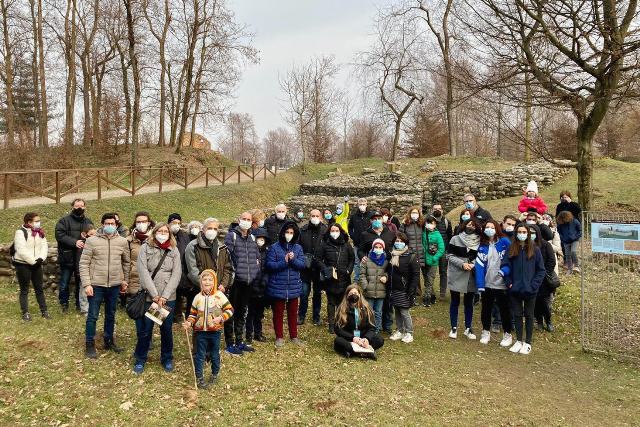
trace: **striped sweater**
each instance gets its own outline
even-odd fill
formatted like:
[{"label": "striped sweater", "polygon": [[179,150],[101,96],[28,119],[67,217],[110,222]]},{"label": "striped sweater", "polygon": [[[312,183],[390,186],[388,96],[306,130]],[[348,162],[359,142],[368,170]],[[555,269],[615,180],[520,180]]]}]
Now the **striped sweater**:
[{"label": "striped sweater", "polygon": [[[234,311],[232,306],[223,292],[217,290],[213,295],[202,292],[196,295],[193,301],[188,321],[192,323],[195,331],[215,332],[223,329],[224,322],[233,316]],[[214,318],[221,316],[223,317],[223,323],[214,323]]]}]

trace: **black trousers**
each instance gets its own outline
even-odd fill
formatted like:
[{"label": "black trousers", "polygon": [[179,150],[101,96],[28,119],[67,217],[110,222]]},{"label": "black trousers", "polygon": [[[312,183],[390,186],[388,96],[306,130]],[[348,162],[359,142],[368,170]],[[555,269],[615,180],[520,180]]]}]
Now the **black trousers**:
[{"label": "black trousers", "polygon": [[501,316],[502,327],[505,333],[511,333],[512,327],[511,311],[510,309],[509,298],[506,290],[486,288],[484,292],[481,295],[482,301],[481,318],[483,330],[489,331],[492,323],[492,310],[494,303],[498,306]]},{"label": "black trousers", "polygon": [[552,311],[553,293],[549,293],[545,294],[538,294],[536,298],[534,313],[537,322],[541,324],[543,321],[548,324],[552,323],[551,322]]},{"label": "black trousers", "polygon": [[15,264],[16,274],[20,289],[19,300],[22,314],[28,312],[28,295],[30,282],[33,286],[37,301],[41,312],[47,311],[47,309],[43,287],[43,272],[41,264],[32,266],[27,264],[17,263]]},{"label": "black trousers", "polygon": [[[345,355],[345,353],[353,353],[351,342],[348,341],[344,338],[336,336],[334,340],[334,349],[338,354]],[[370,337],[372,338],[367,337],[371,346],[376,350],[382,347],[384,343],[384,339],[380,335],[377,334]]]},{"label": "black trousers", "polygon": [[245,329],[246,329],[246,339],[250,341],[262,335],[262,324],[266,303],[266,297],[251,297],[249,300]]},{"label": "black trousers", "polygon": [[516,294],[510,294],[511,305],[515,322],[516,337],[518,341],[523,341],[523,316],[525,323],[525,332],[526,334],[524,342],[531,345],[532,340],[534,316],[534,312],[536,296],[524,296]]},{"label": "black trousers", "polygon": [[227,346],[234,344],[234,334],[235,336],[235,344],[239,344],[243,342],[243,339],[245,327],[246,313],[251,292],[251,288],[247,282],[235,281],[228,294],[229,301],[233,307],[234,311],[234,315],[224,324],[224,329],[225,341]]}]

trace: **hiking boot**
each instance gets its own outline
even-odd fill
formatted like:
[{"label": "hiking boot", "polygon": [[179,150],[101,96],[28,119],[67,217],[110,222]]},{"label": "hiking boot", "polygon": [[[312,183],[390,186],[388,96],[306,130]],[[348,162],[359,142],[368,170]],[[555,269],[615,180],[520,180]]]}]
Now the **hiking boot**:
[{"label": "hiking boot", "polygon": [[205,381],[204,377],[200,377],[198,378],[197,379],[197,385],[198,389],[207,389],[209,386],[209,384]]},{"label": "hiking boot", "polygon": [[214,385],[217,381],[217,375],[212,375],[209,380],[208,383],[208,385]]},{"label": "hiking boot", "polygon": [[267,342],[267,338],[262,334],[259,335],[255,337],[255,341],[262,342]]},{"label": "hiking boot", "polygon": [[430,301],[431,305],[432,305],[436,304],[437,300],[436,296],[434,295],[436,294],[432,295],[431,296]]},{"label": "hiking boot", "polygon": [[29,314],[31,313],[25,312],[22,316],[22,320],[25,321],[31,321],[32,319],[31,315]]},{"label": "hiking boot", "polygon": [[555,328],[551,322],[548,322],[546,325],[546,330],[551,333],[555,331]]},{"label": "hiking boot", "polygon": [[51,319],[51,317],[49,313],[47,312],[49,311],[43,311],[42,313],[42,317],[46,319]]},{"label": "hiking boot", "polygon": [[98,356],[96,350],[95,346],[95,342],[91,341],[86,343],[85,357],[92,359],[97,359]]},{"label": "hiking boot", "polygon": [[118,346],[113,340],[109,341],[105,341],[104,349],[110,351],[112,351],[116,353],[121,353],[123,350],[123,348]]}]

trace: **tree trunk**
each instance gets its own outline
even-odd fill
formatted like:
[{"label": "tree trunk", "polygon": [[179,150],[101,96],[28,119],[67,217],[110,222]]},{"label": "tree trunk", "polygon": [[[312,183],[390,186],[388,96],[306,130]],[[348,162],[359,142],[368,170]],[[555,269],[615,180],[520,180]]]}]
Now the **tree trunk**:
[{"label": "tree trunk", "polygon": [[526,93],[525,106],[525,145],[524,160],[528,162],[531,160],[531,147],[532,139],[531,141],[532,119],[531,84],[529,74],[527,71],[525,74],[525,89]]},{"label": "tree trunk", "polygon": [[43,25],[43,17],[42,0],[38,0],[38,5],[37,32],[39,61],[38,66],[40,89],[40,103],[39,132],[39,142],[42,147],[49,147],[48,136],[48,109],[46,83],[45,69],[44,46],[42,31]]},{"label": "tree trunk", "polygon": [[579,126],[577,133],[577,151],[578,157],[577,161],[578,181],[578,198],[583,211],[589,211],[593,207],[591,201],[593,181],[593,163],[592,140],[585,131],[582,126]]},{"label": "tree trunk", "polygon": [[[39,83],[38,60],[39,49],[38,46],[38,34],[36,12],[35,0],[29,0],[32,24],[33,48],[31,72],[32,72],[32,78],[34,97],[34,120],[39,123],[40,119],[40,87]],[[33,132],[34,134],[33,142],[34,146],[42,145],[38,130],[39,130],[39,126],[34,126]]]},{"label": "tree trunk", "polygon": [[131,0],[123,0],[126,9],[129,47],[129,55],[131,64],[134,83],[134,98],[132,124],[132,140],[132,156],[131,160],[134,167],[138,162],[137,155],[137,151],[139,140],[140,110],[140,103],[141,89],[140,76],[136,53],[135,50],[135,39],[133,17],[131,4]]},{"label": "tree trunk", "polygon": [[8,25],[8,8],[4,0],[0,0],[0,7],[2,12],[3,30],[4,48],[5,54],[4,58],[5,66],[5,76],[6,108],[6,112],[7,144],[8,147],[13,146],[15,141],[15,121],[13,90],[13,74],[12,53],[12,49],[9,37]]},{"label": "tree trunk", "polygon": [[93,145],[93,138],[91,124],[92,123],[91,116],[91,77],[88,64],[88,56],[81,56],[81,67],[83,78],[83,85],[82,89],[83,95],[83,110],[84,117],[83,130],[84,128],[83,137],[83,145],[88,146]]},{"label": "tree trunk", "polygon": [[74,142],[74,117],[76,90],[76,69],[75,56],[77,36],[76,27],[76,0],[67,0],[67,6],[65,16],[65,57],[67,65],[67,76],[65,98],[65,116],[64,139],[64,145],[68,147],[72,146]]},{"label": "tree trunk", "polygon": [[453,99],[453,94],[452,73],[447,51],[445,55],[446,89],[447,92],[446,97],[446,105],[445,105],[449,147],[450,155],[454,157],[458,155],[457,139],[455,136],[454,126],[453,107],[454,100]]},{"label": "tree trunk", "polygon": [[128,76],[128,66],[126,58],[125,53],[118,43],[116,46],[120,59],[121,66],[122,72],[122,77],[123,93],[125,100],[125,146],[129,145],[130,139],[130,133],[132,108],[130,98],[130,94]]},{"label": "tree trunk", "polygon": [[299,114],[299,138],[303,156],[302,163],[302,173],[306,175],[306,168],[308,157],[307,148],[304,139],[304,118],[302,114]]},{"label": "tree trunk", "polygon": [[392,148],[392,161],[396,161],[398,157],[398,148],[400,137],[401,127],[402,117],[398,117],[395,121],[394,132],[394,136]]}]

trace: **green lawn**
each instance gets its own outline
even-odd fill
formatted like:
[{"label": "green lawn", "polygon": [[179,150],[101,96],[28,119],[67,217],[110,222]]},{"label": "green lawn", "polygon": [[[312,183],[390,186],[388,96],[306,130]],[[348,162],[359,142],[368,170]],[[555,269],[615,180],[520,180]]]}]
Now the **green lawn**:
[{"label": "green lawn", "polygon": [[[640,377],[635,366],[582,352],[577,343],[578,288],[575,280],[560,289],[556,304],[557,333],[535,333],[532,355],[514,355],[499,347],[497,336],[486,347],[462,337],[455,341],[443,337],[448,326],[448,305],[440,303],[430,309],[414,308],[415,343],[386,342],[377,361],[345,360],[332,352],[332,339],[323,327],[302,326],[299,333],[307,344],[302,350],[289,345],[277,352],[272,342],[256,345],[258,352],[238,358],[223,357],[222,370],[216,389],[199,392],[196,402],[185,392],[193,383],[185,336],[179,326],[174,328],[176,371],[172,374],[164,373],[159,364],[158,335],[144,374],[137,378],[131,371],[131,353],[135,344],[135,326],[122,311],[118,311],[117,340],[127,351],[118,355],[101,352],[98,360],[92,362],[83,357],[84,318],[76,314],[62,315],[52,295],[48,299],[54,319],[48,321],[38,318],[28,325],[19,320],[16,285],[4,284],[0,290],[0,425],[156,425],[160,416],[164,425],[205,425],[222,422],[232,425],[300,424],[309,425],[388,425],[401,423],[408,425],[635,425],[640,417]],[[273,338],[269,311],[265,320],[268,337]],[[119,406],[128,401],[133,405],[127,411]],[[478,327],[479,307],[476,311],[476,331]]]}]

